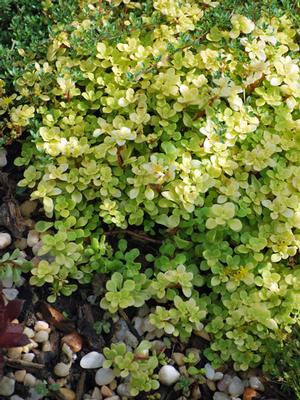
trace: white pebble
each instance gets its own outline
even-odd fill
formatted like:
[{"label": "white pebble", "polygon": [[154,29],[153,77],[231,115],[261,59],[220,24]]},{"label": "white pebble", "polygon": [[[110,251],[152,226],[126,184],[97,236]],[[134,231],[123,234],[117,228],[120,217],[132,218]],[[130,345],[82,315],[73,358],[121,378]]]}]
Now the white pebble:
[{"label": "white pebble", "polygon": [[62,352],[66,355],[68,360],[71,361],[73,358],[73,353],[70,347],[70,346],[65,343],[64,343],[62,347]]},{"label": "white pebble", "polygon": [[0,167],[5,167],[7,164],[7,151],[4,149],[0,149]]},{"label": "white pebble", "polygon": [[115,375],[112,369],[108,368],[100,368],[97,372],[95,376],[95,380],[96,384],[100,386],[107,385],[113,381],[115,377]]},{"label": "white pebble", "polygon": [[61,362],[57,364],[56,365],[54,368],[54,373],[59,377],[66,377],[69,373],[70,369],[70,365],[68,365],[64,363]]},{"label": "white pebble", "polygon": [[9,348],[7,352],[8,352],[8,357],[15,360],[20,359],[22,354],[23,348],[21,347],[13,347]]},{"label": "white pebble", "polygon": [[213,400],[230,400],[230,398],[227,394],[220,392],[215,392],[213,398]]},{"label": "white pebble", "polygon": [[24,399],[17,395],[14,395],[10,397],[10,400],[24,400]]},{"label": "white pebble", "polygon": [[29,373],[26,373],[25,377],[23,382],[25,386],[34,387],[36,385],[36,381],[37,381],[36,377]]},{"label": "white pebble", "polygon": [[176,383],[178,380],[180,376],[180,374],[173,366],[169,365],[166,365],[162,367],[159,372],[159,381],[163,384],[167,386],[170,386]]},{"label": "white pebble", "polygon": [[244,384],[240,378],[236,376],[234,377],[233,377],[228,387],[228,391],[233,397],[237,397],[243,394],[244,390]]},{"label": "white pebble", "polygon": [[131,395],[130,391],[128,387],[128,385],[124,384],[120,384],[117,389],[117,393],[122,397],[131,397]]},{"label": "white pebble", "polygon": [[103,397],[102,396],[100,389],[97,387],[95,387],[92,393],[92,400],[102,400]]},{"label": "white pebble", "polygon": [[31,339],[32,338],[34,337],[35,333],[31,328],[27,327],[25,327],[23,331],[23,332],[27,337]]},{"label": "white pebble", "polygon": [[36,332],[41,331],[43,331],[48,330],[49,326],[49,324],[45,321],[37,321],[35,324],[34,329]]},{"label": "white pebble", "polygon": [[27,243],[28,247],[32,247],[38,243],[39,241],[39,233],[34,230],[30,230],[28,233],[27,238]]},{"label": "white pebble", "polygon": [[0,250],[7,248],[12,242],[12,240],[10,234],[2,232],[0,234]]},{"label": "white pebble", "polygon": [[39,331],[35,334],[34,339],[37,343],[43,343],[48,341],[49,337],[49,333],[45,330],[41,330]]},{"label": "white pebble", "polygon": [[257,377],[254,376],[249,378],[249,383],[251,388],[261,391],[263,391],[265,390],[264,386],[258,377]]},{"label": "white pebble", "polygon": [[14,375],[16,381],[21,383],[23,382],[26,375],[26,370],[19,370],[15,372]]},{"label": "white pebble", "polygon": [[2,293],[3,293],[7,300],[11,301],[17,298],[18,294],[19,293],[17,289],[13,288],[4,288],[6,289],[2,289]]},{"label": "white pebble", "polygon": [[26,353],[28,354],[23,354],[22,358],[23,360],[28,362],[32,362],[35,357],[35,354],[33,353]]},{"label": "white pebble", "polygon": [[43,343],[42,350],[44,352],[50,352],[52,349],[51,343],[48,341],[47,341]]},{"label": "white pebble", "polygon": [[222,379],[223,379],[224,374],[221,372],[216,372],[214,375],[213,379],[214,381],[218,381]]},{"label": "white pebble", "polygon": [[213,379],[215,375],[215,371],[213,367],[210,365],[212,364],[206,363],[204,367],[205,371],[205,374],[207,379],[211,380]]},{"label": "white pebble", "polygon": [[93,369],[98,368],[102,366],[105,359],[103,355],[100,353],[95,351],[91,351],[93,352],[88,353],[84,356],[82,358],[80,362],[80,366],[85,369]]},{"label": "white pebble", "polygon": [[14,393],[15,387],[15,380],[7,377],[2,377],[2,378],[0,381],[0,395],[5,396],[10,396]]}]

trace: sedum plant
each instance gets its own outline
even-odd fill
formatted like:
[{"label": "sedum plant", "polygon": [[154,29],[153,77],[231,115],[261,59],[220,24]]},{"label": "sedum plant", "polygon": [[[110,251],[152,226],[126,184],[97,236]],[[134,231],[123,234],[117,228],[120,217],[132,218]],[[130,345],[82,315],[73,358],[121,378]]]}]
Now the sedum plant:
[{"label": "sedum plant", "polygon": [[[300,179],[300,138],[299,134],[300,80],[297,28],[291,13],[284,13],[275,1],[266,1],[245,7],[243,13],[237,0],[234,14],[228,12],[228,0],[221,4],[211,1],[186,1],[183,7],[179,1],[101,1],[81,1],[70,25],[57,24],[49,37],[47,53],[38,57],[15,82],[18,104],[11,116],[18,124],[29,123],[29,135],[15,164],[26,168],[19,186],[31,188],[33,198],[42,201],[48,221],[36,225],[43,233],[39,256],[43,258],[32,270],[31,284],[52,283],[51,302],[59,293],[70,294],[76,289],[76,282],[89,283],[96,272],[109,274],[101,306],[113,313],[128,307],[138,307],[151,299],[157,306],[151,317],[152,323],[167,333],[188,340],[192,332],[204,328],[213,338],[205,356],[217,366],[231,359],[235,368],[244,370],[261,362],[266,353],[265,340],[290,331],[299,318]],[[123,234],[134,234],[156,244],[143,261],[141,253],[109,238],[123,229]],[[164,239],[159,249],[154,234]],[[222,9],[228,20],[221,21]]]},{"label": "sedum plant", "polygon": [[154,372],[158,365],[158,357],[154,354],[148,355],[149,351],[152,347],[150,342],[146,341],[142,341],[135,350],[135,352],[127,351],[125,343],[112,344],[110,348],[104,348],[103,352],[106,359],[103,364],[104,368],[112,368],[116,377],[128,378],[128,387],[132,396],[137,396],[142,391],[147,392],[158,389],[159,385],[158,379],[158,375]]}]

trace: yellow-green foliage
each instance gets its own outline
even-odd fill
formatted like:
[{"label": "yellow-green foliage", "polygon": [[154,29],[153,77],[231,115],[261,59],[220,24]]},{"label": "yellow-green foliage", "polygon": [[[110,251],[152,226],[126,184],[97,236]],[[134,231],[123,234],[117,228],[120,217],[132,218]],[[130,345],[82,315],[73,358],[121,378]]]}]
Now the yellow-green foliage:
[{"label": "yellow-green foliage", "polygon": [[[300,107],[299,46],[296,39],[296,28],[287,16],[276,17],[266,13],[256,22],[241,14],[232,15],[230,29],[214,27],[200,36],[197,32],[206,13],[218,5],[212,1],[196,1],[160,0],[142,3],[125,1],[112,1],[102,9],[96,1],[84,1],[77,19],[68,27],[58,25],[45,56],[15,82],[24,106],[11,112],[12,120],[25,121],[34,114],[32,137],[24,146],[22,156],[15,161],[19,165],[29,165],[19,186],[32,188],[32,198],[42,200],[47,217],[55,219],[54,229],[44,234],[40,255],[50,254],[54,259],[41,261],[32,271],[31,283],[39,285],[52,281],[54,294],[72,292],[76,287],[68,281],[89,282],[93,271],[115,271],[127,262],[120,258],[114,263],[111,248],[105,243],[104,224],[119,227],[140,226],[150,234],[160,229],[166,238],[152,269],[144,278],[161,279],[156,274],[182,264],[196,277],[185,301],[178,297],[181,288],[169,288],[164,302],[171,301],[171,306],[159,306],[151,318],[158,327],[186,338],[200,325],[185,313],[190,304],[205,321],[206,328],[215,338],[207,355],[216,365],[232,357],[236,368],[246,369],[260,361],[264,340],[286,330],[297,320],[300,289],[298,255],[300,244]],[[124,280],[106,296],[105,307],[114,310],[144,303],[149,297],[149,282],[138,280],[135,276],[127,285],[130,268],[124,275]],[[116,13],[120,13],[118,32],[108,29]],[[182,252],[183,261],[173,262],[177,252]],[[207,290],[205,296],[198,288],[204,284]],[[176,236],[167,235],[174,228],[178,229]],[[41,224],[40,229],[46,231],[48,226]],[[126,35],[120,35],[122,27]]]}]

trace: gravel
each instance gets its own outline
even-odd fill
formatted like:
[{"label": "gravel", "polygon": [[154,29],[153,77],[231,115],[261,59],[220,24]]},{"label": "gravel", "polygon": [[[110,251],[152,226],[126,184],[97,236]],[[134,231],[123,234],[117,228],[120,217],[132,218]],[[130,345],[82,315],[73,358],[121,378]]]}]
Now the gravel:
[{"label": "gravel", "polygon": [[96,384],[100,386],[107,385],[113,381],[115,377],[115,375],[112,369],[108,368],[100,368],[97,372],[95,378],[95,380]]},{"label": "gravel", "polygon": [[12,242],[12,240],[10,234],[2,232],[0,232],[0,250],[2,250],[8,247]]},{"label": "gravel", "polygon": [[82,358],[80,361],[80,366],[84,369],[95,369],[101,367],[102,367],[103,363],[105,359],[103,355],[103,354],[100,353],[95,351],[91,351],[93,352],[88,353],[84,356]]}]

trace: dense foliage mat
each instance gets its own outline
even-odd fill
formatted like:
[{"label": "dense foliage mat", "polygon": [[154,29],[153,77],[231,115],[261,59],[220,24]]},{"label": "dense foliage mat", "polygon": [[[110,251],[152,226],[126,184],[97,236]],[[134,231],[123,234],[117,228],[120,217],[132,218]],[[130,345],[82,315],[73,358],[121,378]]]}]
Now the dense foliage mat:
[{"label": "dense foliage mat", "polygon": [[[16,94],[11,94],[9,106],[2,102],[5,128],[17,135],[26,128],[29,135],[15,164],[26,168],[19,186],[32,189],[31,197],[42,202],[48,220],[38,222],[36,229],[43,233],[43,244],[39,252],[40,262],[32,269],[32,285],[52,284],[50,302],[60,293],[71,294],[79,283],[90,283],[94,273],[108,273],[106,292],[100,306],[112,313],[122,309],[156,303],[149,318],[158,333],[172,335],[186,342],[193,332],[206,331],[213,338],[205,356],[216,366],[232,359],[235,368],[244,370],[261,362],[267,350],[266,343],[269,339],[287,338],[299,317],[300,284],[299,259],[300,237],[300,87],[298,26],[291,13],[297,9],[297,2],[260,2],[242,6],[240,2],[187,1],[165,0],[139,2],[125,1],[82,1],[74,13],[74,21],[69,24],[59,23],[52,29],[47,50],[27,63],[21,76],[15,79]],[[115,246],[107,239],[121,231],[153,244],[145,255],[122,239]],[[20,52],[26,59],[26,48]],[[116,357],[111,349],[110,358]]]}]

